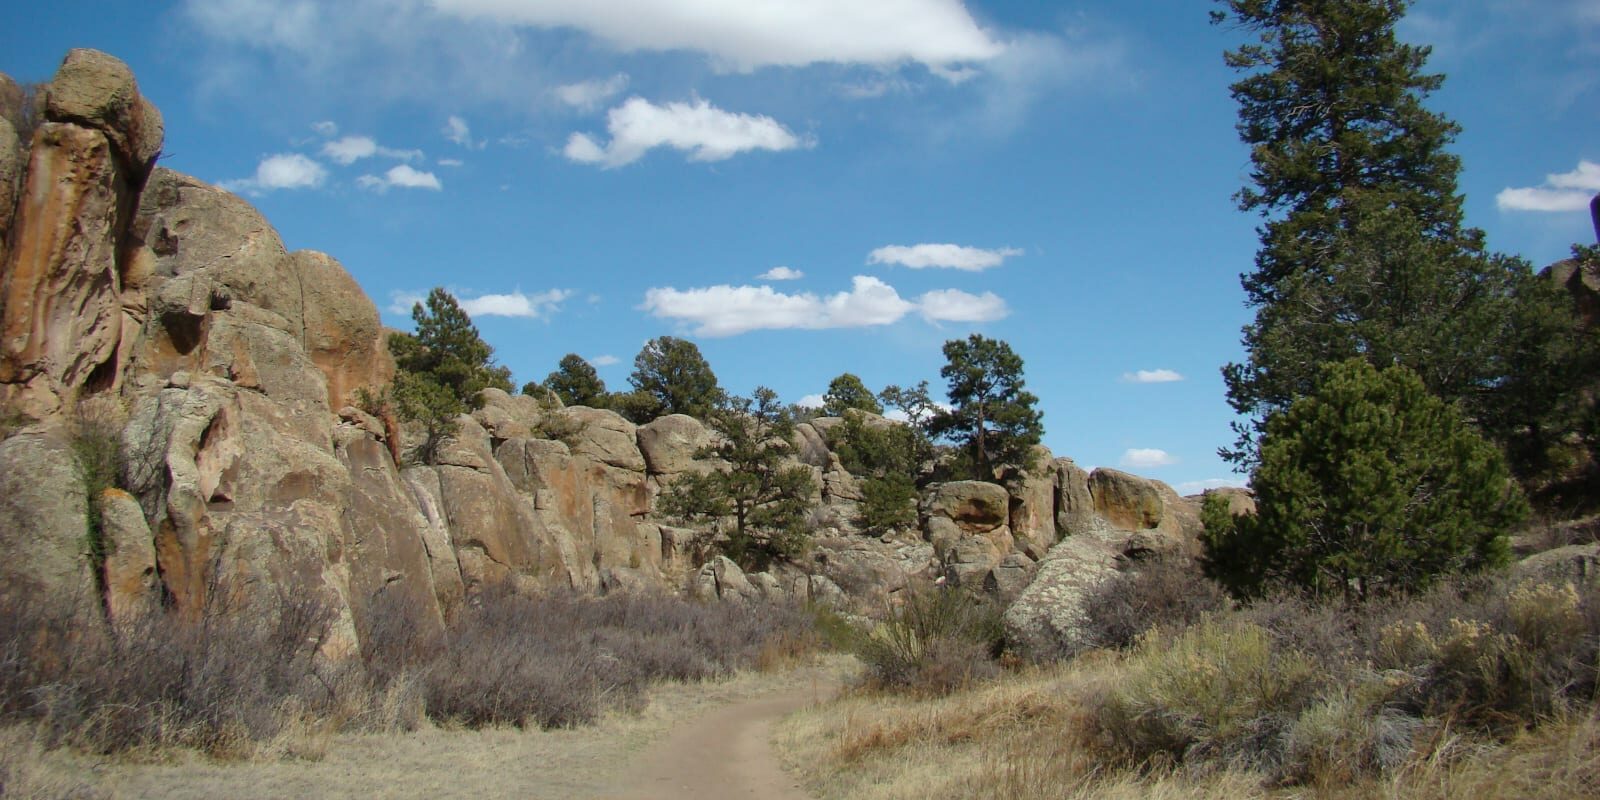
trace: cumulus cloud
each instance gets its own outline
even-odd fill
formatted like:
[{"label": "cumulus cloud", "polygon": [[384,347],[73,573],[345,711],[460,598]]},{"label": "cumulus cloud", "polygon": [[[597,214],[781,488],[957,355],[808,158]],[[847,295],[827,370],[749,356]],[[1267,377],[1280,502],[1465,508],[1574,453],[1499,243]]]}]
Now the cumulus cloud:
[{"label": "cumulus cloud", "polygon": [[1495,197],[1500,210],[1542,212],[1567,212],[1587,210],[1592,197],[1600,190],[1600,164],[1581,159],[1575,170],[1565,173],[1547,175],[1543,186],[1522,188],[1506,188]]},{"label": "cumulus cloud", "polygon": [[584,111],[593,111],[623,91],[629,81],[629,75],[620,73],[604,79],[594,79],[559,86],[552,90],[557,99],[566,105]]},{"label": "cumulus cloud", "polygon": [[1169,369],[1157,369],[1153,370],[1139,370],[1134,372],[1126,373],[1122,376],[1125,382],[1147,384],[1179,382],[1184,380],[1184,376],[1177,372]]},{"label": "cumulus cloud", "polygon": [[626,0],[607,2],[588,0],[433,0],[434,7],[448,14],[544,28],[570,27],[585,31],[625,51],[695,50],[708,54],[718,66],[746,72],[763,66],[801,66],[817,63],[889,65],[915,61],[935,68],[984,61],[1000,55],[1005,47],[977,24],[960,0],[810,0],[800,3],[783,0],[700,0],[691,4],[675,0]]},{"label": "cumulus cloud", "polygon": [[311,127],[314,132],[323,137],[332,137],[337,135],[339,129],[337,124],[332,121],[320,121],[312,124]]},{"label": "cumulus cloud", "polygon": [[[529,295],[519,290],[506,294],[485,294],[470,298],[458,297],[458,304],[471,317],[498,316],[521,318],[537,318],[547,316],[560,310],[560,305],[574,294],[571,290],[553,289]],[[395,291],[391,293],[391,304],[385,309],[394,314],[410,315],[415,304],[425,302],[426,295],[412,291]]]},{"label": "cumulus cloud", "polygon": [[804,277],[804,272],[785,266],[777,266],[756,277],[761,280],[780,281],[796,280]]},{"label": "cumulus cloud", "polygon": [[291,153],[267,156],[259,163],[253,177],[221,182],[222,187],[231,191],[258,194],[281,189],[285,190],[317,188],[327,180],[327,170],[320,163],[302,154]]},{"label": "cumulus cloud", "polygon": [[930,322],[967,322],[972,323],[996,321],[1009,315],[1009,308],[1003,299],[991,292],[975,295],[958,290],[948,289],[927,292],[920,297],[918,303],[922,316]]},{"label": "cumulus cloud", "polygon": [[796,401],[794,405],[804,408],[819,409],[824,406],[825,400],[823,394],[808,394]]},{"label": "cumulus cloud", "polygon": [[1149,448],[1132,448],[1125,451],[1119,462],[1121,466],[1129,468],[1154,468],[1168,466],[1178,463],[1178,459],[1161,449]]},{"label": "cumulus cloud", "polygon": [[379,156],[405,161],[421,159],[424,154],[419,150],[411,150],[397,149],[380,146],[373,138],[364,136],[348,136],[324,143],[320,154],[341,165],[348,165],[365,158]]},{"label": "cumulus cloud", "polygon": [[613,355],[606,354],[597,356],[587,359],[590,364],[597,367],[602,367],[614,365],[620,363],[620,359]]},{"label": "cumulus cloud", "polygon": [[391,188],[414,188],[438,191],[442,189],[442,185],[437,176],[430,172],[421,171],[402,163],[392,168],[381,176],[368,174],[358,177],[355,183],[362,188],[382,193]]},{"label": "cumulus cloud", "polygon": [[469,124],[461,117],[452,115],[448,117],[445,127],[441,131],[448,141],[469,149],[481,149],[485,145],[480,141],[474,141]]},{"label": "cumulus cloud", "polygon": [[439,158],[436,163],[440,166],[454,168],[463,166],[464,162],[460,159],[448,158]]},{"label": "cumulus cloud", "polygon": [[1224,488],[1243,488],[1248,485],[1245,481],[1235,478],[1214,478],[1202,480],[1185,482],[1179,484],[1175,487],[1180,495],[1188,496],[1202,493],[1209,490]]},{"label": "cumulus cloud", "polygon": [[563,152],[572,161],[612,168],[632,163],[654,148],[669,147],[687,153],[690,161],[708,162],[724,160],[743,152],[762,150],[779,152],[811,146],[811,142],[796,135],[771,117],[727,112],[700,98],[690,103],[672,102],[659,106],[639,97],[634,97],[608,112],[607,129],[612,141],[603,146],[585,133],[573,133]]},{"label": "cumulus cloud", "polygon": [[460,301],[461,308],[473,317],[488,316],[499,316],[521,318],[535,318],[546,316],[559,310],[561,304],[573,294],[570,290],[554,289],[528,296],[519,290],[508,294],[487,294]]},{"label": "cumulus cloud", "polygon": [[653,288],[647,291],[643,309],[659,317],[692,324],[695,335],[714,337],[735,335],[756,330],[856,328],[893,324],[915,311],[931,322],[948,321],[959,322],[995,320],[1006,313],[1004,302],[990,293],[978,297],[950,290],[925,294],[914,302],[901,297],[896,290],[876,277],[855,276],[850,290],[822,297],[811,293],[787,294],[766,286],[737,286],[721,285],[697,289]]},{"label": "cumulus cloud", "polygon": [[923,243],[909,246],[895,245],[881,247],[872,251],[868,258],[868,264],[901,265],[912,269],[947,268],[968,271],[980,271],[999,266],[1008,258],[1021,255],[1024,251],[1014,248],[986,249],[950,244]]}]

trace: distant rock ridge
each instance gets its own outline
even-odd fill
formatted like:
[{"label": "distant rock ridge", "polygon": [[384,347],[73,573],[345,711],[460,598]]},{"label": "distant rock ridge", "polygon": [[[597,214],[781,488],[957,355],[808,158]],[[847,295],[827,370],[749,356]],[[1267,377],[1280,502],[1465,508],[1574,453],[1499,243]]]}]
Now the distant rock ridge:
[{"label": "distant rock ridge", "polygon": [[[593,592],[667,590],[732,601],[782,597],[877,607],[914,578],[939,578],[1012,601],[1019,631],[1057,624],[1085,582],[1137,553],[1192,550],[1198,529],[1195,506],[1162,484],[1107,469],[1089,473],[1040,447],[1038,470],[999,484],[962,481],[930,486],[920,501],[917,528],[868,536],[854,525],[863,493],[830,444],[840,420],[823,418],[797,426],[795,460],[813,470],[818,488],[813,547],[801,560],[749,576],[707,547],[707,535],[673,526],[655,514],[658,495],[681,474],[715,467],[695,457],[712,435],[700,421],[677,414],[638,426],[605,409],[545,407],[532,398],[489,390],[430,465],[397,465],[409,434],[357,407],[361,391],[382,389],[395,375],[377,308],[333,257],[310,251],[291,252],[251,204],[223,190],[155,165],[163,131],[159,110],[141,95],[127,66],[101,52],[74,49],[42,93],[42,120],[25,143],[15,134],[24,94],[0,75],[0,409],[6,420],[0,460],[0,592],[70,600],[111,625],[158,607],[197,617],[219,607],[270,613],[291,598],[317,595],[338,611],[330,655],[354,652],[376,601],[400,593],[426,627],[440,627],[484,586],[501,582]],[[78,442],[110,430],[120,461],[117,486],[92,496],[73,454]]]}]

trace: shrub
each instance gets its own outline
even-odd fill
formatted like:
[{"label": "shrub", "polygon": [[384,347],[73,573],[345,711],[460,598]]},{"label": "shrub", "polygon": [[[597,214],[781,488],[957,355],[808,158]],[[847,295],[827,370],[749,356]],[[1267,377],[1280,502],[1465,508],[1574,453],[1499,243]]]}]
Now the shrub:
[{"label": "shrub", "polygon": [[[613,595],[598,599],[563,593],[535,597],[496,586],[480,595],[439,639],[422,636],[412,624],[373,623],[363,652],[370,670],[383,686],[415,674],[429,717],[458,724],[563,727],[590,722],[607,708],[634,706],[650,683],[661,680],[705,680],[779,660],[809,645],[811,625],[803,611],[768,605],[697,604],[671,596]],[[405,616],[402,600],[397,611],[390,619]]]},{"label": "shrub", "polygon": [[226,613],[193,620],[154,614],[119,629],[115,636],[86,632],[71,614],[12,599],[0,615],[0,716],[13,721],[36,720],[48,745],[69,744],[100,754],[165,746],[192,747],[219,757],[243,757],[286,731],[297,715],[327,712],[334,698],[327,682],[319,681],[313,659],[328,633],[332,613],[313,597],[284,597],[276,613]]},{"label": "shrub", "polygon": [[891,608],[885,620],[874,628],[857,634],[853,648],[866,665],[871,682],[880,687],[932,694],[945,694],[974,681],[991,677],[999,672],[996,660],[1004,640],[1004,628],[999,609],[993,602],[952,587],[921,588],[913,584],[903,591],[900,604]]},{"label": "shrub", "polygon": [[1129,660],[1124,680],[1100,700],[1091,718],[1099,740],[1115,762],[1133,766],[1169,763],[1271,766],[1282,756],[1276,744],[1314,698],[1318,671],[1312,658],[1278,647],[1266,630],[1247,623],[1212,619],[1167,639],[1157,633],[1145,637]]},{"label": "shrub", "polygon": [[1438,576],[1501,564],[1508,558],[1507,533],[1528,511],[1498,449],[1477,434],[1455,408],[1428,393],[1418,375],[1400,366],[1379,371],[1360,358],[1326,366],[1316,390],[1268,419],[1252,484],[1258,499],[1259,515],[1234,518],[1208,510],[1204,538],[1208,573],[1241,595],[1254,595],[1274,585],[1355,598],[1425,587]]},{"label": "shrub", "polygon": [[1200,621],[1208,615],[1225,610],[1231,605],[1226,594],[1219,585],[1205,577],[1197,565],[1188,559],[1162,558],[1146,562],[1109,580],[1089,597],[1084,608],[1087,619],[1084,638],[1093,647],[1124,649],[1133,646],[1146,632],[1159,625],[1170,631],[1184,629]]}]

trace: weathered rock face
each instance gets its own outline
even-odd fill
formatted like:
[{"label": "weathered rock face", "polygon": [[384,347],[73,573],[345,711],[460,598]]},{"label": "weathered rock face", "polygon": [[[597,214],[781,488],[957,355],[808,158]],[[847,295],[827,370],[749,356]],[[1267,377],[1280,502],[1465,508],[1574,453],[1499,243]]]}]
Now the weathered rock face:
[{"label": "weathered rock face", "polygon": [[[122,63],[94,51],[73,51],[38,104],[45,121],[27,143],[16,140],[20,89],[0,78],[0,243],[0,400],[0,411],[40,420],[0,443],[0,590],[68,600],[116,624],[157,609],[194,617],[217,611],[264,614],[307,598],[327,603],[336,616],[326,655],[352,654],[378,603],[415,609],[423,633],[440,628],[478,589],[495,582],[599,591],[641,591],[667,586],[721,599],[800,599],[880,609],[910,580],[939,577],[1007,599],[1028,594],[1050,575],[1169,547],[1192,529],[1193,509],[1164,486],[1117,473],[1086,475],[1069,460],[1042,456],[1036,474],[1017,475],[1009,484],[945,483],[922,498],[918,529],[863,536],[855,523],[865,493],[835,453],[844,420],[821,418],[797,427],[794,460],[816,476],[816,540],[806,559],[750,575],[710,551],[707,534],[667,526],[652,514],[657,492],[681,473],[718,467],[695,457],[714,437],[699,420],[674,415],[637,427],[615,413],[488,390],[429,465],[400,466],[406,431],[362,408],[362,390],[384,388],[395,374],[377,309],[335,259],[317,252],[287,252],[279,236],[248,202],[195,179],[152,165],[161,145],[162,119]],[[86,398],[115,405],[122,416],[120,489],[89,498],[75,467],[66,421]],[[85,511],[97,508],[105,548],[90,548]],[[1058,541],[1064,534],[1084,553],[1068,558]],[[898,424],[864,414],[867,426]]]},{"label": "weathered rock face", "polygon": [[88,610],[98,606],[89,550],[84,486],[74,467],[66,432],[62,428],[37,426],[0,441],[0,519],[6,524],[0,539],[0,594]]},{"label": "weathered rock face", "polygon": [[637,443],[649,473],[659,475],[675,475],[690,469],[699,451],[710,443],[710,436],[703,423],[691,417],[679,413],[659,418],[637,428]]}]

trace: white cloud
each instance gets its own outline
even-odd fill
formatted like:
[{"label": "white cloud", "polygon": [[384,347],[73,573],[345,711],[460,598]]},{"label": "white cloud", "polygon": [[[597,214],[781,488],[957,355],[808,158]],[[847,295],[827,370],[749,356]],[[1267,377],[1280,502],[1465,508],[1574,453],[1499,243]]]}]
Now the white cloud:
[{"label": "white cloud", "polygon": [[426,295],[422,293],[397,290],[390,293],[390,303],[385,310],[397,315],[410,316],[414,305],[426,302]]},{"label": "white cloud", "polygon": [[690,323],[696,335],[715,337],[736,335],[755,330],[857,328],[892,324],[917,311],[930,321],[972,322],[996,319],[1007,314],[1004,302],[989,292],[979,297],[949,290],[926,293],[915,302],[902,298],[893,287],[874,277],[855,276],[850,290],[822,297],[811,293],[785,294],[767,286],[737,286],[721,285],[697,289],[653,288],[647,291],[643,308],[658,317]]},{"label": "white cloud", "polygon": [[633,0],[602,2],[591,0],[433,0],[433,6],[444,12],[469,17],[486,17],[512,24],[550,28],[574,27],[598,37],[623,50],[696,50],[708,54],[720,66],[744,72],[765,66],[801,66],[818,63],[893,65],[910,61],[940,67],[993,59],[1005,48],[977,23],[959,0],[810,0],[801,3],[790,0]]},{"label": "white cloud", "polygon": [[312,124],[311,127],[314,132],[323,137],[332,137],[337,135],[339,129],[337,124],[332,121],[320,121]]},{"label": "white cloud", "polygon": [[1581,159],[1576,169],[1571,172],[1547,175],[1544,187],[1506,188],[1496,196],[1497,205],[1501,210],[1541,212],[1570,212],[1587,210],[1593,195],[1600,191],[1600,164]]},{"label": "white cloud", "polygon": [[463,166],[464,162],[460,159],[448,158],[439,158],[436,163],[440,166],[453,168]]},{"label": "white cloud", "polygon": [[1008,247],[992,250],[949,244],[924,243],[910,246],[892,245],[873,250],[868,257],[868,264],[900,265],[913,269],[936,268],[948,268],[966,271],[980,271],[1001,265],[1006,258],[1022,255],[1022,250]]},{"label": "white cloud", "polygon": [[975,295],[958,290],[948,289],[927,292],[917,300],[922,316],[930,322],[988,322],[1002,319],[1009,315],[1009,308],[1003,299],[991,292]]},{"label": "white cloud", "polygon": [[445,126],[441,131],[448,141],[469,149],[483,149],[484,142],[473,140],[469,124],[461,117],[452,115],[448,118]]},{"label": "white cloud", "polygon": [[442,189],[442,185],[437,176],[430,172],[419,171],[405,163],[389,169],[383,176],[363,175],[356,179],[356,184],[362,188],[382,193],[391,188],[417,188],[438,191]]},{"label": "white cloud", "polygon": [[1184,376],[1177,372],[1169,369],[1157,369],[1153,370],[1139,370],[1135,372],[1125,373],[1121,378],[1126,382],[1145,384],[1180,382],[1184,380]]},{"label": "white cloud", "polygon": [[497,316],[527,318],[538,318],[559,311],[561,304],[573,294],[570,290],[554,289],[529,296],[519,290],[508,294],[488,294],[460,301],[461,308],[471,316]]},{"label": "white cloud", "polygon": [[656,147],[669,147],[688,153],[689,160],[707,162],[724,160],[740,153],[755,150],[783,151],[812,146],[810,141],[798,137],[771,117],[734,113],[714,107],[706,100],[698,99],[691,103],[671,102],[661,107],[639,97],[634,97],[608,112],[607,128],[612,140],[604,147],[586,134],[573,133],[563,152],[572,161],[612,168],[632,163]]},{"label": "white cloud", "polygon": [[1248,484],[1244,480],[1236,478],[1215,478],[1196,481],[1191,481],[1178,484],[1175,488],[1180,495],[1186,496],[1200,494],[1208,490],[1224,488],[1245,488]]},{"label": "white cloud", "polygon": [[796,401],[794,405],[804,408],[819,409],[824,406],[825,400],[823,394],[808,394]]},{"label": "white cloud", "polygon": [[419,150],[405,150],[382,147],[371,137],[361,136],[348,136],[325,143],[321,151],[322,156],[342,165],[349,165],[358,160],[378,155],[404,161],[422,159],[423,153]]},{"label": "white cloud", "polygon": [[564,104],[583,111],[593,111],[623,91],[629,81],[629,76],[621,72],[608,78],[588,80],[556,87],[552,92]]},{"label": "white cloud", "polygon": [[592,365],[598,367],[602,367],[614,365],[620,363],[620,359],[616,356],[607,354],[593,357],[586,360]]},{"label": "white cloud", "polygon": [[785,266],[777,266],[758,276],[759,280],[781,281],[796,280],[804,277],[804,272]]},{"label": "white cloud", "polygon": [[252,177],[222,182],[218,185],[230,191],[254,193],[262,193],[282,189],[297,189],[316,188],[322,185],[327,177],[327,170],[318,162],[302,154],[293,153],[270,155],[261,161]]},{"label": "white cloud", "polygon": [[1179,460],[1162,449],[1148,448],[1133,448],[1125,451],[1119,462],[1121,466],[1131,468],[1154,468],[1175,465]]}]

